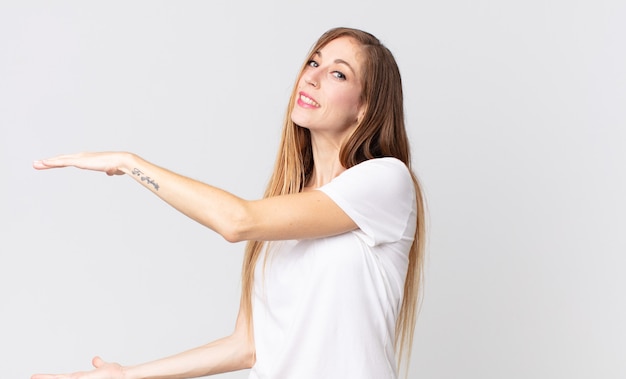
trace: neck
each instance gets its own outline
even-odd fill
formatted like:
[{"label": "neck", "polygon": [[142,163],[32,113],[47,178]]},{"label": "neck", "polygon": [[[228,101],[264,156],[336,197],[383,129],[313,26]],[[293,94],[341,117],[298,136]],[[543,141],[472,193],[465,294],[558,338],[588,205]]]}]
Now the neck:
[{"label": "neck", "polygon": [[305,189],[311,189],[318,188],[326,184],[347,169],[341,165],[339,158],[339,154],[343,141],[339,139],[327,138],[311,132],[311,139],[313,158],[314,163],[312,175],[306,184]]}]

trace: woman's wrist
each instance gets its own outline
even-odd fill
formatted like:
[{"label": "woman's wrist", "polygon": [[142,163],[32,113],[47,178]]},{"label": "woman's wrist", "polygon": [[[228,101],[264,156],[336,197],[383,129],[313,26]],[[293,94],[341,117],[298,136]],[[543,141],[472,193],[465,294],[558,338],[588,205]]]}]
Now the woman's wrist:
[{"label": "woman's wrist", "polygon": [[140,166],[141,160],[136,154],[129,152],[120,152],[120,165],[118,169],[129,175],[131,175],[134,170],[138,169],[138,166]]}]

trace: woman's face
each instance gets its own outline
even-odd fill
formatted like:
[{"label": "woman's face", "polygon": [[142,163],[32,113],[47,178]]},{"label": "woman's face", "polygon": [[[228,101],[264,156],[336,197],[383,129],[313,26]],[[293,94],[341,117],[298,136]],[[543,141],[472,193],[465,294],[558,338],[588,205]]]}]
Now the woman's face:
[{"label": "woman's face", "polygon": [[356,41],[349,37],[339,37],[329,43],[314,54],[303,71],[297,83],[296,99],[291,116],[292,121],[299,126],[307,128],[313,132],[322,132],[331,137],[341,139],[350,134],[357,124],[357,120],[364,109],[361,100],[362,82],[361,84],[363,54],[362,49]]}]

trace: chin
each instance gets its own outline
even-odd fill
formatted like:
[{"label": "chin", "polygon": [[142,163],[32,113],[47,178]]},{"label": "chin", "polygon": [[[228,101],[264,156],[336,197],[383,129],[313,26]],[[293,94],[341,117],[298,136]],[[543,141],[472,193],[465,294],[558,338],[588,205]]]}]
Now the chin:
[{"label": "chin", "polygon": [[307,120],[303,120],[302,118],[292,116],[291,119],[292,122],[298,126],[304,128],[309,129],[310,127],[310,122],[307,122]]}]

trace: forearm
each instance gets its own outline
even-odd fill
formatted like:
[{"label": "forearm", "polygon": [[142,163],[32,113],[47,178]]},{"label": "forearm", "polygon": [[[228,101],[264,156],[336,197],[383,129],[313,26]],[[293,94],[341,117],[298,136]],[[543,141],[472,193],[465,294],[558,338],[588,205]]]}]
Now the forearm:
[{"label": "forearm", "polygon": [[172,379],[193,378],[250,368],[254,363],[254,353],[245,337],[239,337],[233,335],[173,356],[138,365],[125,367],[126,379]]},{"label": "forearm", "polygon": [[244,224],[246,201],[226,191],[175,173],[146,161],[133,154],[126,154],[120,170],[127,174],[179,211],[196,221],[220,234],[229,241],[238,241],[242,224]]}]

